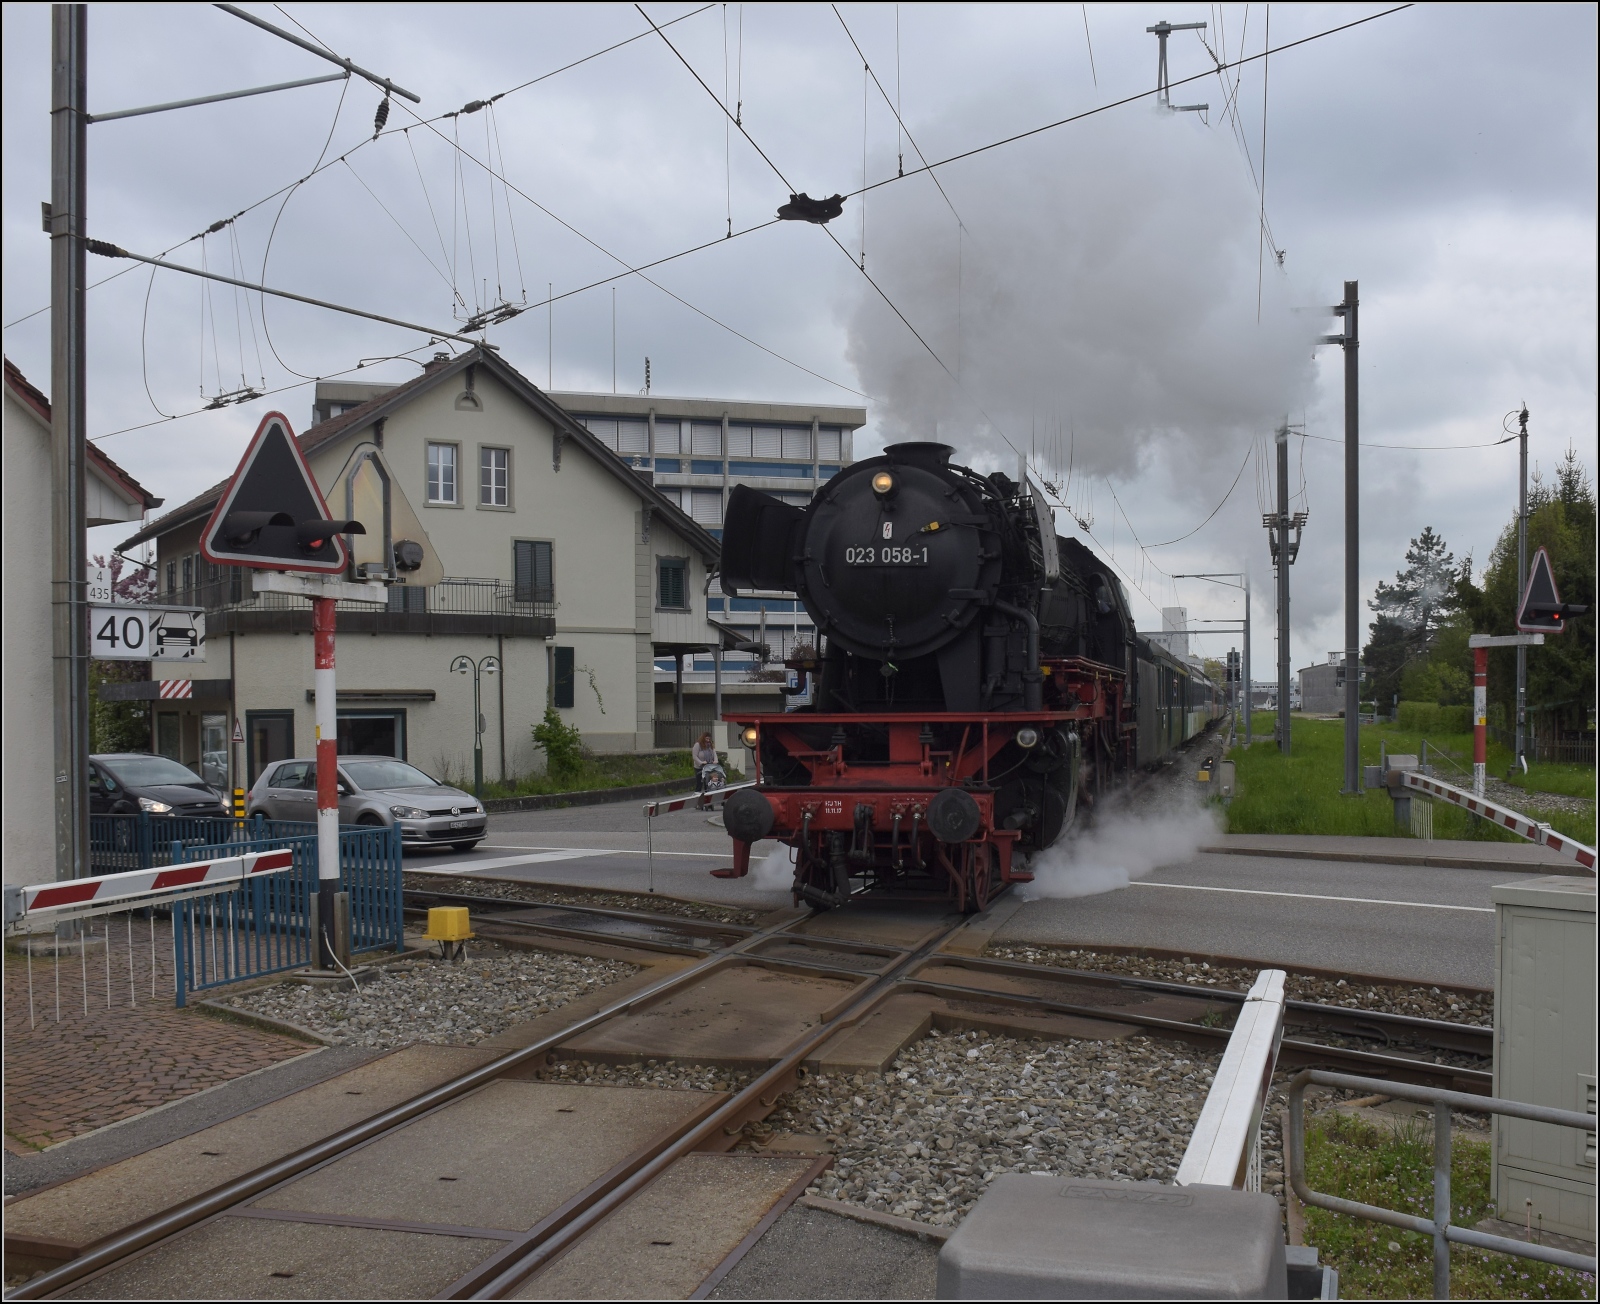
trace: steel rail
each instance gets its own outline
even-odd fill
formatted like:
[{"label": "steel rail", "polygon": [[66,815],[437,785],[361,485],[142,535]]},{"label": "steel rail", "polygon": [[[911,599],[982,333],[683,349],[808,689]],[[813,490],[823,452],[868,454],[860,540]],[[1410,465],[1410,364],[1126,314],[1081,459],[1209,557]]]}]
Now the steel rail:
[{"label": "steel rail", "polygon": [[562,1253],[681,1158],[714,1136],[717,1130],[755,1106],[771,1108],[785,1084],[814,1049],[872,1013],[884,1000],[901,990],[897,971],[925,964],[949,938],[969,921],[964,919],[938,931],[915,950],[903,954],[882,975],[855,975],[866,980],[841,1011],[800,1036],[774,1064],[678,1140],[659,1149],[656,1155],[561,1226],[534,1240],[512,1244],[466,1275],[444,1294],[447,1298],[493,1299],[503,1297]]},{"label": "steel rail", "polygon": [[758,931],[756,926],[695,919],[691,917],[644,911],[635,911],[575,903],[541,902],[511,898],[476,896],[471,894],[442,892],[431,889],[405,888],[404,896],[426,897],[474,906],[502,908],[484,913],[496,914],[511,910],[545,909],[575,911],[655,924],[686,930],[696,929],[745,937]]},{"label": "steel rail", "polygon": [[[1459,1045],[1441,1047],[1489,1057],[1492,1052],[1493,1028],[1379,1011],[1372,1011],[1292,999],[1286,1002],[1286,1024],[1306,1022],[1290,1016],[1301,1015],[1335,1028],[1345,1024],[1368,1023],[1376,1027],[1402,1029],[1417,1037],[1456,1038]],[[1247,994],[1236,990],[1197,986],[1096,971],[1073,970],[983,957],[947,956],[943,962],[964,968],[1104,986],[1122,987],[1173,995],[1186,995],[1242,1005]],[[1395,983],[1391,985],[1420,986],[1415,983]]]},{"label": "steel rail", "polygon": [[[1125,1007],[1084,1006],[1021,993],[998,992],[987,988],[969,987],[910,976],[901,980],[901,990],[914,990],[960,1000],[989,1002],[1111,1023],[1131,1024],[1170,1038],[1207,1048],[1227,1041],[1232,1030],[1137,1013]],[[1285,1038],[1281,1044],[1279,1062],[1286,1066],[1307,1066],[1335,1062],[1359,1067],[1375,1074],[1382,1073],[1400,1082],[1408,1077],[1420,1080],[1422,1085],[1432,1085],[1443,1079],[1452,1084],[1466,1083],[1483,1089],[1478,1094],[1488,1095],[1492,1087],[1492,1074],[1481,1071]]]},{"label": "steel rail", "polygon": [[547,1054],[561,1043],[742,960],[744,950],[800,921],[786,920],[759,930],[738,944],[662,978],[559,1031],[498,1058],[390,1108],[177,1205],[103,1240],[73,1260],[15,1288],[6,1299],[39,1299],[70,1286],[129,1257],[362,1144],[396,1130],[417,1118]]}]

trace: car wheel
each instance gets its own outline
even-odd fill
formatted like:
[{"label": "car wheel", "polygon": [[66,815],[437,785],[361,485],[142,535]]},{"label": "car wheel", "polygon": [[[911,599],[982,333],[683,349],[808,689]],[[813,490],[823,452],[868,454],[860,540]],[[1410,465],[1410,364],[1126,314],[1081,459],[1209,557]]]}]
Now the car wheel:
[{"label": "car wheel", "polygon": [[384,827],[384,822],[378,815],[368,812],[358,817],[356,822],[358,826],[375,827]]},{"label": "car wheel", "polygon": [[451,844],[454,850],[461,852],[472,851],[478,844],[479,840],[475,840],[455,842]]}]

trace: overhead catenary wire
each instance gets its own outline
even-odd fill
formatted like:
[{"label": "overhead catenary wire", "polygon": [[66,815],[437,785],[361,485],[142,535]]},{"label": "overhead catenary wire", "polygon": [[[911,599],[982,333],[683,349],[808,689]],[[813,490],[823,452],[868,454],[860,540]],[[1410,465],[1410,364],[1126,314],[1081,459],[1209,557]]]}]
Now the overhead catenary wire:
[{"label": "overhead catenary wire", "polygon": [[1216,507],[1195,527],[1186,533],[1173,539],[1147,545],[1151,548],[1169,546],[1185,540],[1197,533],[1213,520],[1226,504],[1237,487],[1246,466],[1254,454],[1253,444],[1247,451],[1238,471],[1228,490]]}]

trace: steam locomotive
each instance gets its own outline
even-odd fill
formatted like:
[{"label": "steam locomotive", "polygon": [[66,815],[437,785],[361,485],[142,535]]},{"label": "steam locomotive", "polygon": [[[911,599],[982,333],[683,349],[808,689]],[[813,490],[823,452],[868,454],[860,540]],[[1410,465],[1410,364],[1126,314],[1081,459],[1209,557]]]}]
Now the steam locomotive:
[{"label": "steam locomotive", "polygon": [[1219,687],[1180,659],[1137,635],[1122,586],[1104,562],[1078,541],[1056,535],[1052,514],[1030,484],[952,464],[948,445],[921,442],[897,444],[833,477],[803,509],[742,485],[733,490],[724,522],[721,582],[725,594],[793,590],[817,624],[820,652],[787,661],[812,691],[810,705],[790,712],[728,715],[756,756],[756,785],[729,796],[723,820],[735,846],[730,878],[748,874],[751,844],[771,836],[795,849],[794,898],[820,908],[839,906],[860,888],[946,895],[959,911],[980,911],[1005,884],[1031,880],[1029,865],[1135,769],[1154,765],[1222,714]]}]

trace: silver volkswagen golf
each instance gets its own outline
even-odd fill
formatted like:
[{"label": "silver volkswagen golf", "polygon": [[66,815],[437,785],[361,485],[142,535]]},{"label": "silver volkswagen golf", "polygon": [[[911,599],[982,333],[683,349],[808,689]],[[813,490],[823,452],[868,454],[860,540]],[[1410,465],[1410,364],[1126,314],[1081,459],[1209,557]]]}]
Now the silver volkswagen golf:
[{"label": "silver volkswagen golf", "polygon": [[[472,850],[486,833],[486,812],[470,794],[443,784],[407,762],[391,757],[352,755],[339,758],[339,807],[341,824],[398,826],[406,846],[447,845],[458,851]],[[316,761],[297,759],[276,762],[264,770],[249,794],[247,813],[273,819],[314,822],[316,818]]]}]

